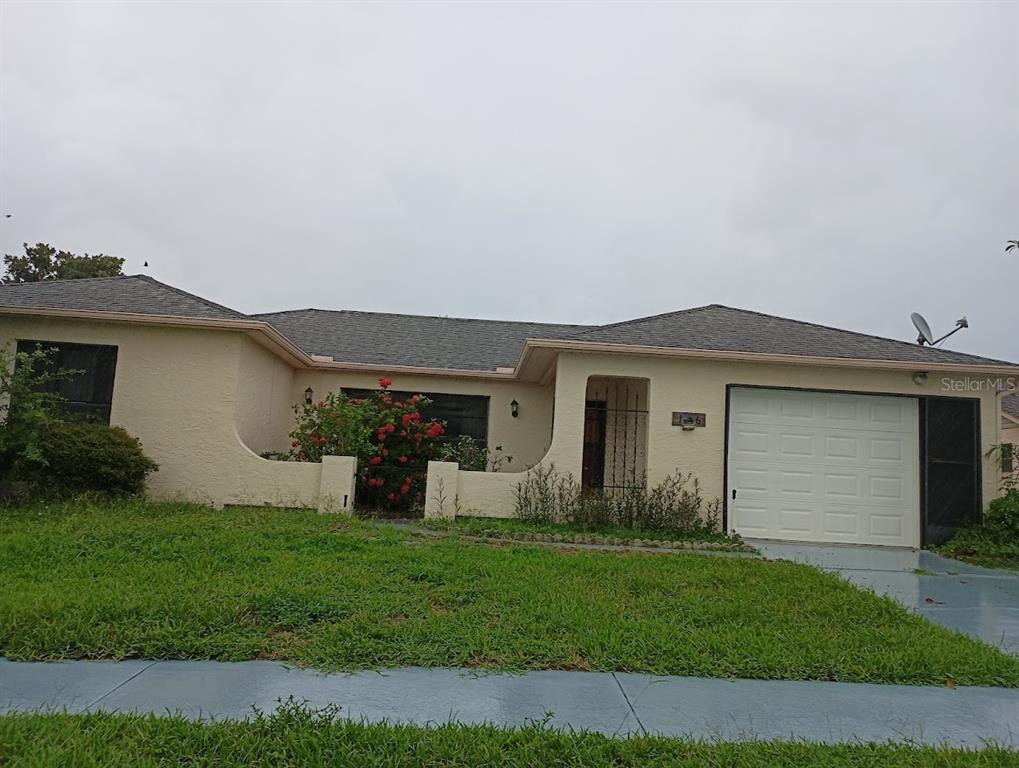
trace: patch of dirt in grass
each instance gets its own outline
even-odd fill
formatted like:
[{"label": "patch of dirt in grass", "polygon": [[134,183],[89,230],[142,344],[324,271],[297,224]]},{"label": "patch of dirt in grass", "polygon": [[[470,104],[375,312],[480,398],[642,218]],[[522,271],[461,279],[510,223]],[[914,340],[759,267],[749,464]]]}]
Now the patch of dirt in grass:
[{"label": "patch of dirt in grass", "polygon": [[575,671],[591,671],[591,666],[585,657],[575,656],[573,659],[565,662],[545,665],[542,669],[552,670]]},{"label": "patch of dirt in grass", "polygon": [[293,658],[295,652],[306,644],[306,639],[295,632],[281,628],[275,627],[268,630],[269,647],[263,649],[256,654],[256,660],[276,661]]}]

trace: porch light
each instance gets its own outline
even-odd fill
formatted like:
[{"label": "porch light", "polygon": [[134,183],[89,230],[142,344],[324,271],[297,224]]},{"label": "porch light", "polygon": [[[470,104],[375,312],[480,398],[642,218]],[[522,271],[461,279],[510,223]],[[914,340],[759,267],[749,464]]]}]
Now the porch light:
[{"label": "porch light", "polygon": [[519,414],[519,404],[515,399],[510,402],[511,414],[512,418],[517,418]]},{"label": "porch light", "polygon": [[314,392],[311,385],[304,390],[305,403],[310,405],[313,401]]}]

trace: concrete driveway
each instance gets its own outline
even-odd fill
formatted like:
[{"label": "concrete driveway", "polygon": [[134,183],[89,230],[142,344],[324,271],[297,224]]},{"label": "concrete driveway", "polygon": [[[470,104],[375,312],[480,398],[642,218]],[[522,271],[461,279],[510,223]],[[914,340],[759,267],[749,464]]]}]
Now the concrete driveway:
[{"label": "concrete driveway", "polygon": [[967,564],[925,551],[895,548],[842,545],[824,545],[756,540],[747,540],[767,558],[791,560],[838,573],[851,582],[891,598],[938,624],[974,637],[1010,653],[1019,655],[1019,572],[990,569]]}]

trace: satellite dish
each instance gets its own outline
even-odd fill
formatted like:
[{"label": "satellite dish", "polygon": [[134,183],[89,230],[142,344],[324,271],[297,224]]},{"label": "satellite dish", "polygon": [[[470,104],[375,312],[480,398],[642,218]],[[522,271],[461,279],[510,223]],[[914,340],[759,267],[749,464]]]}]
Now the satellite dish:
[{"label": "satellite dish", "polygon": [[934,343],[932,333],[928,323],[923,316],[918,313],[913,312],[910,317],[919,334],[916,342],[920,345],[926,344],[930,345]]}]

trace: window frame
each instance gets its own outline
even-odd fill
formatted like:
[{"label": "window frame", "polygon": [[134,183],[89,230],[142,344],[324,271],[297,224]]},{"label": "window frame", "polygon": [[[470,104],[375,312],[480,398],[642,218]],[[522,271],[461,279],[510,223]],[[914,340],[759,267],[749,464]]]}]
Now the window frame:
[{"label": "window frame", "polygon": [[[110,425],[120,347],[114,345],[32,339],[16,339],[16,353],[30,353],[39,348],[46,350],[55,349],[56,353],[51,358],[51,367],[57,370],[83,370],[82,374],[69,379],[50,382],[43,390],[63,397],[60,407],[68,414],[82,416],[88,420]],[[90,366],[82,366],[80,362],[68,361],[67,356],[91,355]],[[74,394],[81,394],[87,391],[89,399],[75,398]],[[101,397],[97,398],[96,393],[100,390]]]}]

